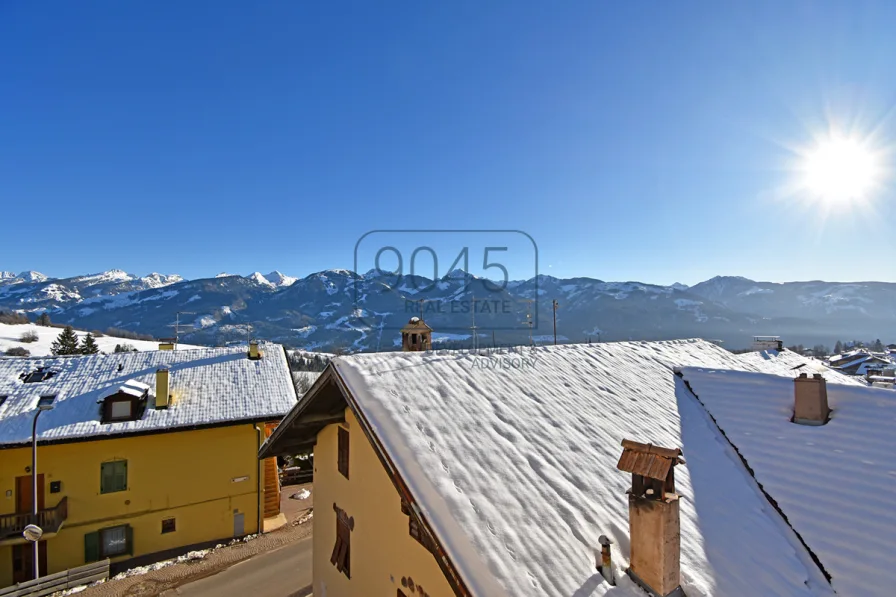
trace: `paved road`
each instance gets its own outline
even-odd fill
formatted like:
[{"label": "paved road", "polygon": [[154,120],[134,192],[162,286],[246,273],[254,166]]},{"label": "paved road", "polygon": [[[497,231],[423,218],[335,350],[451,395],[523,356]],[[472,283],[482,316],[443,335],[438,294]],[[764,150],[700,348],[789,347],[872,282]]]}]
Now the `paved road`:
[{"label": "paved road", "polygon": [[312,540],[310,536],[301,540],[237,563],[230,567],[216,574],[162,593],[163,597],[172,597],[180,595],[197,597],[304,597],[311,594],[312,582]]}]

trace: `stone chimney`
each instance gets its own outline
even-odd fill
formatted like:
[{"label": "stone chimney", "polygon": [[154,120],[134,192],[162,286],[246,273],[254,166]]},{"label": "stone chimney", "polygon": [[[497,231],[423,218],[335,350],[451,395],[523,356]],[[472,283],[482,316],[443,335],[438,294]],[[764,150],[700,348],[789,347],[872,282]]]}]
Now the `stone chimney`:
[{"label": "stone chimney", "polygon": [[166,367],[159,367],[156,372],[155,409],[165,409],[170,405],[171,399],[169,383],[169,369]]},{"label": "stone chimney", "polygon": [[830,411],[827,398],[826,381],[822,375],[817,373],[812,377],[808,377],[806,373],[801,373],[798,378],[794,378],[794,411],[793,422],[799,424],[817,426],[826,424],[830,415]]},{"label": "stone chimney", "polygon": [[628,491],[630,523],[630,568],[626,571],[632,579],[654,597],[685,597],[680,585],[680,537],[679,496],[675,493],[674,478],[674,465],[685,463],[680,449],[669,449],[623,439],[622,444],[624,449],[617,468],[632,474],[632,488]]}]

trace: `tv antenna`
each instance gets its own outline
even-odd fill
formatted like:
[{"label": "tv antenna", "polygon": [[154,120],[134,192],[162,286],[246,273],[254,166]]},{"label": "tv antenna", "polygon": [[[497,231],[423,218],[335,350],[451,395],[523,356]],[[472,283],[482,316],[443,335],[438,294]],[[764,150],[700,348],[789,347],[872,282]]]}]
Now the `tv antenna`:
[{"label": "tv antenna", "polygon": [[174,324],[170,324],[166,327],[173,327],[175,332],[174,343],[174,348],[176,351],[181,329],[187,330],[196,327],[192,324],[180,324],[179,319],[181,314],[195,314],[195,312],[177,311],[176,314],[176,320]]}]

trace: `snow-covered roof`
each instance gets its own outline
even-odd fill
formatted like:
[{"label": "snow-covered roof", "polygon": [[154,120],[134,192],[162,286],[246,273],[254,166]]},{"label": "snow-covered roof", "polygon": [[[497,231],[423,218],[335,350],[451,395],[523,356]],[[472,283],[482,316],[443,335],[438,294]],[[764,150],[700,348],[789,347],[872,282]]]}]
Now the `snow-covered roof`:
[{"label": "snow-covered roof", "polygon": [[[32,358],[0,358],[0,396],[8,397],[0,405],[0,445],[30,442],[32,421],[39,396],[56,395],[53,410],[43,413],[38,420],[38,441],[52,441],[217,424],[239,421],[280,419],[297,401],[283,349],[278,344],[262,345],[264,359],[248,360],[245,346],[240,347],[102,354],[78,357]],[[155,410],[150,403],[139,420],[101,424],[99,400],[120,391],[139,396],[145,392],[154,393],[156,369],[163,366],[170,370],[170,390],[174,401],[167,409]],[[40,367],[55,371],[55,375],[39,383],[24,383],[21,377]]]},{"label": "snow-covered roof", "polygon": [[828,425],[816,427],[800,426],[790,422],[794,397],[793,381],[778,376],[743,372],[685,368],[682,375],[753,470],[758,481],[772,497],[832,578],[832,585],[839,595],[875,597],[892,595],[896,577],[893,555],[896,551],[896,511],[892,504],[896,491],[896,469],[891,460],[896,448],[893,426],[896,419],[896,396],[891,390],[834,384],[827,384],[828,401],[833,413]]},{"label": "snow-covered roof", "polygon": [[[770,369],[791,371],[774,359],[744,360],[708,342],[694,340],[557,346],[483,356],[458,352],[361,354],[336,359],[332,365],[415,498],[425,518],[473,594],[490,596],[644,595],[619,569],[617,587],[609,587],[595,571],[595,551],[602,533],[615,540],[614,559],[623,568],[629,555],[627,490],[632,478],[616,469],[623,438],[683,450],[687,464],[676,468],[676,487],[681,496],[681,575],[683,589],[690,596],[797,595],[830,595],[830,587],[793,532],[772,507],[698,401],[672,369],[680,365],[759,371]],[[322,392],[310,391],[293,412],[300,413]]]}]

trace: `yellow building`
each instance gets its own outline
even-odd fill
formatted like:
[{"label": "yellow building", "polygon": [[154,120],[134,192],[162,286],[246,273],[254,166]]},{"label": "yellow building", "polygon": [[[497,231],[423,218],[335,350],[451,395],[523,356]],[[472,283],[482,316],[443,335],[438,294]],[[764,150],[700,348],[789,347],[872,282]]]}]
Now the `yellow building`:
[{"label": "yellow building", "polygon": [[233,348],[143,352],[63,358],[0,359],[0,587],[30,579],[33,574],[32,546],[22,536],[23,527],[32,521],[31,428],[37,416],[38,525],[45,531],[38,549],[42,576],[109,557],[114,570],[171,557],[178,553],[268,529],[281,520],[276,462],[257,460],[258,448],[280,418],[297,402],[283,348],[268,344],[259,349]]}]

